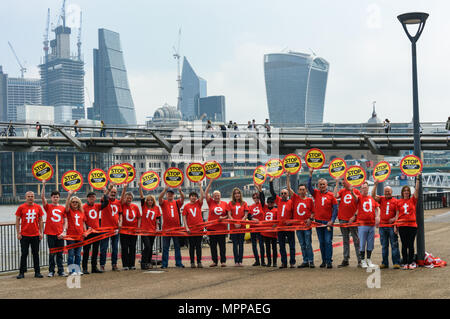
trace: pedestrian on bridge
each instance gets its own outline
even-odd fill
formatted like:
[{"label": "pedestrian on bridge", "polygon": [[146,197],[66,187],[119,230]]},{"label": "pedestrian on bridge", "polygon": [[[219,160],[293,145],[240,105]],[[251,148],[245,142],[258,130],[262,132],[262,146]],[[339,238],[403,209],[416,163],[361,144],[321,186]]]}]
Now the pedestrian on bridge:
[{"label": "pedestrian on bridge", "polygon": [[42,133],[42,127],[40,123],[38,122],[36,122],[37,137],[41,137]]},{"label": "pedestrian on bridge", "polygon": [[100,137],[106,137],[106,131],[105,124],[103,120],[101,120],[100,123],[100,128],[101,126],[100,133]]}]

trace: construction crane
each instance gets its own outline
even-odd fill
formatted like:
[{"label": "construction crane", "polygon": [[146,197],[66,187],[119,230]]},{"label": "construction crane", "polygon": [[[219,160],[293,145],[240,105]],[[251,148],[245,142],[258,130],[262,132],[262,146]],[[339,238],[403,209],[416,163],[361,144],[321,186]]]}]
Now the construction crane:
[{"label": "construction crane", "polygon": [[82,13],[80,10],[80,18],[79,23],[78,36],[77,40],[78,54],[78,60],[81,61],[81,40],[82,22]]},{"label": "construction crane", "polygon": [[181,111],[180,110],[182,98],[181,94],[182,92],[181,80],[180,65],[180,59],[181,57],[179,53],[180,53],[181,30],[181,28],[179,29],[178,38],[178,43],[177,48],[173,47],[174,52],[173,56],[177,61],[177,77],[178,89],[178,93],[177,110]]},{"label": "construction crane", "polygon": [[8,42],[9,46],[14,55],[16,60],[19,65],[21,74],[21,78],[24,78],[24,74],[27,70],[21,63],[13,47],[9,41]]}]

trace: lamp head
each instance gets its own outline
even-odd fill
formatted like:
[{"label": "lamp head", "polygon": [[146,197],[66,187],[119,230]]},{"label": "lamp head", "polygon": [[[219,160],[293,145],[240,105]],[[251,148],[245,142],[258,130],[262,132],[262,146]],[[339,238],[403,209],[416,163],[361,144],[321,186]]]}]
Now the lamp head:
[{"label": "lamp head", "polygon": [[[418,12],[411,12],[413,13],[408,13],[402,14],[397,17],[400,22],[402,25],[407,35],[411,42],[416,42],[419,38],[422,32],[425,25],[425,23],[429,15],[428,13]],[[413,37],[407,28],[408,25],[418,25],[418,28],[416,33]]]}]

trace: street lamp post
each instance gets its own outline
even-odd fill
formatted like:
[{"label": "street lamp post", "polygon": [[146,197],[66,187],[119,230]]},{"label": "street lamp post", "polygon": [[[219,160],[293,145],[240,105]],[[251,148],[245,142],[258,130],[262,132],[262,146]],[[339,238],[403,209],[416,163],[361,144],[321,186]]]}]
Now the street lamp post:
[{"label": "street lamp post", "polygon": [[[418,88],[417,81],[417,69],[416,48],[416,44],[423,30],[429,14],[420,12],[416,12],[412,13],[408,13],[402,14],[397,17],[400,22],[412,45],[412,69],[413,91],[413,118],[414,140],[414,154],[421,159],[420,123],[419,118]],[[418,228],[417,237],[417,257],[418,261],[423,261],[425,257],[425,247],[424,224],[423,194],[422,177],[418,175],[419,183],[419,196],[416,208],[416,216]],[[416,34],[412,36],[407,28],[408,25],[417,25],[418,27]]]}]

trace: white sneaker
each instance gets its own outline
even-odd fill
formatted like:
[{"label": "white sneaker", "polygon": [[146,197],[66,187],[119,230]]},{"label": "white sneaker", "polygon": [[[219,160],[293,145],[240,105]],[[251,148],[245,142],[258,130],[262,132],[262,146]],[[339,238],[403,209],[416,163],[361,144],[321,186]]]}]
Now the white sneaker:
[{"label": "white sneaker", "polygon": [[371,260],[372,259],[367,259],[367,264],[369,268],[374,268],[378,265],[373,264]]},{"label": "white sneaker", "polygon": [[366,259],[362,260],[361,261],[361,267],[363,268],[367,268],[368,266],[366,260]]},{"label": "white sneaker", "polygon": [[54,277],[54,272],[49,272],[48,275],[48,277]]},{"label": "white sneaker", "polygon": [[80,276],[83,275],[83,272],[79,271],[81,272],[78,272],[75,274]]}]

